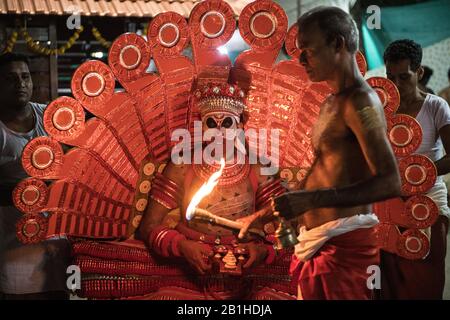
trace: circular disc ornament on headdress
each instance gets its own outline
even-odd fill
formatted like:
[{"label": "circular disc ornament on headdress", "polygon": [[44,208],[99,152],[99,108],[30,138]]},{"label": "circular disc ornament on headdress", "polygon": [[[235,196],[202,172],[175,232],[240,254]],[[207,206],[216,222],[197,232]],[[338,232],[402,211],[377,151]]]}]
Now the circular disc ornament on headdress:
[{"label": "circular disc ornament on headdress", "polygon": [[231,38],[235,30],[236,24],[233,11],[229,4],[220,0],[210,0],[208,1],[204,1],[196,5],[191,12],[189,19],[189,26],[193,40],[197,44],[203,47],[213,48],[225,43]]},{"label": "circular disc ornament on headdress", "polygon": [[422,231],[415,229],[409,229],[404,232],[401,235],[398,239],[398,246],[397,248],[399,255],[405,258],[413,260],[420,259],[424,258],[428,253],[430,248],[430,242],[428,238]]},{"label": "circular disc ornament on headdress", "polygon": [[298,35],[299,29],[297,24],[293,24],[289,29],[286,37],[285,44],[285,48],[289,56],[294,59],[298,59],[300,57],[301,51],[299,48],[298,43]]},{"label": "circular disc ornament on headdress", "polygon": [[368,84],[376,91],[379,97],[384,108],[384,110],[387,115],[394,114],[397,110],[400,104],[400,96],[399,92],[397,88],[393,82],[386,78],[378,77],[372,77],[367,80]]},{"label": "circular disc ornament on headdress", "polygon": [[424,229],[434,224],[439,215],[439,209],[435,202],[429,197],[425,195],[417,195],[409,198],[406,202],[406,210],[408,218],[415,227],[420,229]]},{"label": "circular disc ornament on headdress", "polygon": [[45,129],[50,136],[60,141],[69,138],[74,138],[78,136],[83,132],[85,120],[85,114],[82,105],[76,100],[72,98],[63,96],[58,98],[49,104],[44,113],[43,121]]},{"label": "circular disc ornament on headdress", "polygon": [[111,69],[118,79],[122,81],[130,81],[135,80],[143,75],[147,69],[151,58],[150,49],[144,38],[134,33],[125,33],[118,37],[113,43],[109,51],[108,60]]},{"label": "circular disc ornament on headdress", "polygon": [[366,74],[367,70],[367,63],[365,58],[361,51],[357,51],[356,54],[356,59],[358,67],[363,77]]},{"label": "circular disc ornament on headdress", "polygon": [[437,176],[437,170],[433,162],[426,156],[414,154],[399,160],[399,167],[402,183],[402,193],[405,195],[413,195],[427,192],[435,183]]},{"label": "circular disc ornament on headdress", "polygon": [[398,114],[389,117],[387,123],[387,127],[388,137],[391,143],[394,152],[396,156],[400,157],[404,157],[409,155],[416,151],[420,145],[422,141],[422,129],[420,125],[417,120],[412,117],[408,115],[402,114]]},{"label": "circular disc ornament on headdress", "polygon": [[49,137],[39,137],[30,141],[25,147],[22,154],[22,165],[27,174],[33,177],[42,178],[48,178],[58,176],[63,160],[63,150],[60,144],[55,140]]},{"label": "circular disc ornament on headdress", "polygon": [[14,204],[21,212],[27,213],[38,212],[47,203],[48,195],[48,188],[44,182],[38,179],[32,178],[27,179],[23,180],[17,184],[13,191],[13,198]]},{"label": "circular disc ornament on headdress", "polygon": [[248,44],[254,48],[269,49],[277,48],[285,39],[288,26],[288,20],[284,11],[280,5],[269,0],[259,0],[249,4],[243,9],[239,18],[239,30],[242,37]]},{"label": "circular disc ornament on headdress", "polygon": [[147,35],[153,56],[158,55],[166,56],[179,54],[187,45],[189,41],[189,28],[186,19],[181,15],[174,12],[159,13],[155,18],[153,18],[148,27]]},{"label": "circular disc ornament on headdress", "polygon": [[72,77],[71,87],[74,97],[84,106],[92,110],[96,110],[99,105],[103,105],[110,100],[114,92],[115,83],[115,79],[110,68],[100,61],[88,61],[79,66]]},{"label": "circular disc ornament on headdress", "polygon": [[48,228],[48,223],[47,219],[40,214],[33,213],[24,216],[17,222],[16,227],[16,234],[18,238],[22,243],[26,244],[30,244],[37,243],[41,241],[45,240],[46,235]]}]

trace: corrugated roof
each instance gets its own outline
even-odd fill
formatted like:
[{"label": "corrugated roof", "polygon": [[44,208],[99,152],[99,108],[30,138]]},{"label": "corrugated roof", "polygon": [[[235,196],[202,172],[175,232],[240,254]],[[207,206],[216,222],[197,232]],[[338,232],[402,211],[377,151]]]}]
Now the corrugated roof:
[{"label": "corrugated roof", "polygon": [[[110,16],[114,17],[118,16],[135,17],[152,17],[162,12],[173,11],[182,15],[188,17],[193,7],[199,0],[0,0],[0,14],[29,14],[64,15],[71,14],[70,8],[79,8],[81,15],[90,16]],[[224,0],[231,5],[237,16],[246,5],[255,0]]]}]

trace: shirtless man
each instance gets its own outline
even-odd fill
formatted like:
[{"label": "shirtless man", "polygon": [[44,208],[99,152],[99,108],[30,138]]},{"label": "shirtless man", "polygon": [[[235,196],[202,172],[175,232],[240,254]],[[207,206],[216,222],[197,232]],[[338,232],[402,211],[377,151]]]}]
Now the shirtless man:
[{"label": "shirtless man", "polygon": [[[386,128],[382,106],[376,94],[365,81],[359,71],[355,57],[358,46],[358,33],[354,21],[347,13],[335,7],[319,7],[304,14],[298,21],[299,31],[300,63],[304,66],[311,81],[315,82],[326,81],[334,91],[321,106],[319,118],[313,130],[312,140],[316,158],[303,184],[303,190],[289,192],[274,198],[273,209],[276,215],[289,219],[302,215],[304,225],[300,228],[299,243],[296,247],[291,268],[294,278],[298,280],[298,299],[368,299],[372,296],[367,284],[367,266],[378,264],[379,258],[376,246],[373,227],[379,221],[372,212],[371,203],[400,195],[400,179],[395,159],[386,135]],[[240,234],[244,235],[247,229],[256,220],[266,220],[270,214],[262,214],[241,220],[244,224]]]}]

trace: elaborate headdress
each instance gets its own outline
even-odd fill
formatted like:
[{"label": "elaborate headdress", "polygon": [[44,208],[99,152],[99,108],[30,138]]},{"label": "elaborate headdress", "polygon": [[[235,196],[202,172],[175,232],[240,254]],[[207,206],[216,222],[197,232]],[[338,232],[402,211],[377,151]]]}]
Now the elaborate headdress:
[{"label": "elaborate headdress", "polygon": [[210,113],[223,112],[230,113],[239,118],[245,109],[245,92],[236,85],[219,83],[209,83],[194,91],[194,96],[198,108],[202,117]]}]

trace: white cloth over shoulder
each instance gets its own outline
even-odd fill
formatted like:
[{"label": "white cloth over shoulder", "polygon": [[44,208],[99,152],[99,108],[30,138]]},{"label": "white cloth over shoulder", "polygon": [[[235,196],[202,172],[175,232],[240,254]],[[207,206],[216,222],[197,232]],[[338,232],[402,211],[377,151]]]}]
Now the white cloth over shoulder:
[{"label": "white cloth over shoulder", "polygon": [[294,255],[301,261],[306,261],[312,257],[330,238],[362,228],[370,228],[379,223],[378,217],[373,213],[369,214],[355,215],[350,217],[342,218],[328,222],[315,228],[308,230],[303,226],[299,229],[298,243],[295,247]]},{"label": "white cloth over shoulder", "polygon": [[[446,101],[440,97],[432,94],[428,94],[416,118],[421,126],[423,134],[422,142],[415,153],[424,155],[431,159],[434,162],[440,159],[444,156],[444,150],[442,141],[439,135],[439,130],[443,127],[450,124],[450,108]],[[433,199],[438,206],[441,215],[444,215],[450,218],[450,212],[447,201],[447,189],[443,180],[443,176],[438,176],[436,183],[426,194],[428,196]]]}]

